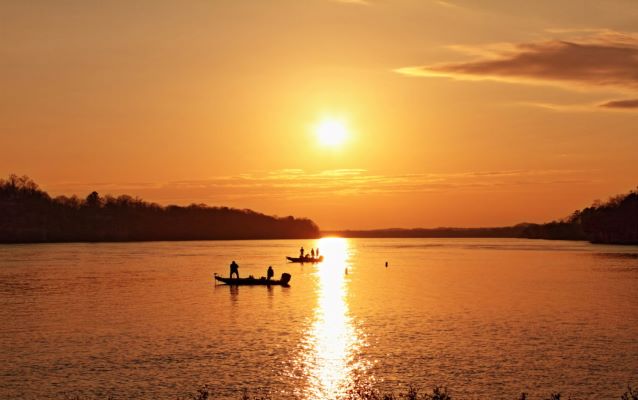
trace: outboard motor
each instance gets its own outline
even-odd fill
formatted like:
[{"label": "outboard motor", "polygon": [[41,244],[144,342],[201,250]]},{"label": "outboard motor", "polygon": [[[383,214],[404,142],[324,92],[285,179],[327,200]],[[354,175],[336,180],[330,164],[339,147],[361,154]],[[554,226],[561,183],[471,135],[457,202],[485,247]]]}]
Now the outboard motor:
[{"label": "outboard motor", "polygon": [[287,285],[291,278],[291,275],[288,273],[282,273],[281,278],[281,283],[285,285]]}]

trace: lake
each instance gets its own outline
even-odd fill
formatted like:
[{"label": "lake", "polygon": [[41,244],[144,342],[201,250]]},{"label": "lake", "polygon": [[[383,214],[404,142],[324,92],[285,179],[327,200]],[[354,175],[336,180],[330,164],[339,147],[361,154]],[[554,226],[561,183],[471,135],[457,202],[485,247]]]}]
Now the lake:
[{"label": "lake", "polygon": [[[536,398],[557,390],[578,399],[618,398],[628,384],[638,386],[638,248],[572,242],[507,239],[348,239],[328,238],[316,240],[222,241],[77,244],[0,245],[0,399],[62,398],[66,396],[175,399],[186,396],[207,384],[217,399],[239,399],[245,388],[251,396],[303,399],[336,399],[357,385],[372,385],[382,391],[405,391],[409,384],[428,391],[434,385],[448,386],[454,399],[481,398],[516,399],[522,390]],[[272,265],[277,279],[283,271],[293,275],[289,287],[232,287],[214,284],[213,273],[228,275],[230,261],[237,260],[240,276],[265,276],[268,265]],[[317,265],[285,263],[285,255],[297,256],[301,245],[308,249],[318,246],[326,261]]]}]

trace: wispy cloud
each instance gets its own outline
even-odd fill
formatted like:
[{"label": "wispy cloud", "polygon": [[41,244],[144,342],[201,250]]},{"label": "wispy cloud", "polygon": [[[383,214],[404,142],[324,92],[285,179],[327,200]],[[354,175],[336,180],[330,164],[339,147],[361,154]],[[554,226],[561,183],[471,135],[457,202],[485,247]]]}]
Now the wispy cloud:
[{"label": "wispy cloud", "polygon": [[451,1],[445,0],[435,0],[434,3],[443,7],[454,9],[462,9],[463,7]]},{"label": "wispy cloud", "polygon": [[175,202],[183,204],[193,202],[204,202],[210,204],[237,204],[244,200],[267,198],[287,200],[377,195],[391,195],[405,193],[419,193],[461,190],[490,190],[570,182],[575,183],[588,183],[580,177],[589,175],[582,171],[568,170],[519,170],[481,171],[450,173],[422,173],[389,175],[375,174],[363,169],[342,169],[308,172],[298,169],[285,169],[262,173],[248,173],[231,176],[222,176],[199,180],[189,180],[161,183],[131,183],[122,185],[111,183],[61,183],[44,186],[55,194],[86,193],[95,190],[103,194],[110,193],[118,194],[125,193],[164,203]]},{"label": "wispy cloud", "polygon": [[[595,87],[608,88],[621,92],[638,92],[638,34],[594,29],[590,30],[582,29],[578,32],[587,34],[567,40],[551,40],[528,43],[510,44],[494,44],[486,46],[453,46],[454,49],[475,55],[481,58],[464,62],[446,63],[401,68],[395,71],[406,75],[428,77],[446,77],[462,80],[491,80],[518,83],[547,84],[571,88]],[[611,101],[604,107],[633,108],[631,101]]]},{"label": "wispy cloud", "polygon": [[372,3],[368,0],[330,0],[333,2],[350,4],[359,5],[369,5]]},{"label": "wispy cloud", "polygon": [[629,100],[621,100],[609,101],[600,105],[600,107],[616,109],[638,109],[638,99],[633,99]]},{"label": "wispy cloud", "polygon": [[544,29],[544,32],[552,34],[567,34],[571,35],[578,34],[585,34],[590,35],[594,34],[598,35],[603,34],[603,35],[613,31],[608,30],[603,28],[583,27],[563,27],[559,28],[550,28]]},{"label": "wispy cloud", "polygon": [[632,112],[638,110],[638,99],[629,99],[627,100],[615,100],[603,102],[579,104],[561,104],[545,102],[521,102],[516,104],[519,105],[545,109],[558,112],[590,112],[597,107],[600,110],[606,110],[610,112],[624,111],[628,111]]}]

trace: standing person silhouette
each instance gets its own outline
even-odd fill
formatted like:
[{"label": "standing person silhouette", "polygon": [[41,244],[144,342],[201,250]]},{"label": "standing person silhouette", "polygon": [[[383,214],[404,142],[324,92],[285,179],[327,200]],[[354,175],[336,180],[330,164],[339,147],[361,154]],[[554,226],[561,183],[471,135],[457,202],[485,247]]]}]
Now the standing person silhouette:
[{"label": "standing person silhouette", "polygon": [[321,255],[319,253],[319,249],[318,247],[315,251],[315,254],[317,258]]},{"label": "standing person silhouette", "polygon": [[237,263],[233,260],[231,264],[230,265],[230,278],[232,278],[234,273],[236,276],[238,280],[239,278],[238,269],[239,267]]},{"label": "standing person silhouette", "polygon": [[311,258],[314,258],[315,256],[315,250],[313,249],[311,249]]},{"label": "standing person silhouette", "polygon": [[271,279],[274,275],[274,271],[272,267],[273,266],[269,266],[267,272],[267,280],[271,280]]},{"label": "standing person silhouette", "polygon": [[300,258],[304,258],[304,250],[303,245],[300,249]]}]

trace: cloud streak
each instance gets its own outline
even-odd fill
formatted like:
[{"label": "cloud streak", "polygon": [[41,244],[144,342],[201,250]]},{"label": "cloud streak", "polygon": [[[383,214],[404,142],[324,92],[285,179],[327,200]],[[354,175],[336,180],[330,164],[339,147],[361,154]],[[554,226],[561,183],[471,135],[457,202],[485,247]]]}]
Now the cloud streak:
[{"label": "cloud streak", "polygon": [[320,199],[344,197],[378,195],[382,196],[409,193],[422,193],[461,190],[493,190],[501,188],[511,189],[533,185],[545,185],[571,183],[590,183],[582,180],[583,171],[565,170],[523,170],[479,171],[441,174],[431,173],[385,175],[371,173],[363,169],[340,169],[315,172],[308,172],[298,169],[285,169],[260,174],[250,173],[228,176],[213,177],[209,179],[179,181],[163,183],[136,183],[121,185],[110,183],[62,183],[51,185],[45,185],[45,190],[49,190],[56,194],[78,193],[84,195],[95,189],[102,194],[112,193],[119,194],[126,193],[165,204],[172,202],[183,204],[194,202],[202,202],[214,205],[233,205],[245,201],[265,198],[287,200]]},{"label": "cloud streak", "polygon": [[330,0],[333,2],[358,5],[363,5],[365,6],[370,5],[370,1],[368,0]]},{"label": "cloud streak", "polygon": [[[491,80],[518,83],[528,83],[558,85],[570,88],[595,87],[610,88],[623,92],[638,92],[638,34],[609,31],[597,31],[588,36],[575,38],[568,40],[551,40],[531,43],[511,44],[506,46],[502,44],[477,47],[459,46],[453,47],[469,53],[483,55],[478,59],[467,61],[400,68],[396,71],[405,75],[429,77],[446,77],[461,80]],[[602,107],[613,108],[636,108],[633,100],[608,102]]]},{"label": "cloud streak", "polygon": [[600,105],[600,107],[616,109],[638,109],[638,99],[634,99],[630,100],[621,100],[609,101]]}]

